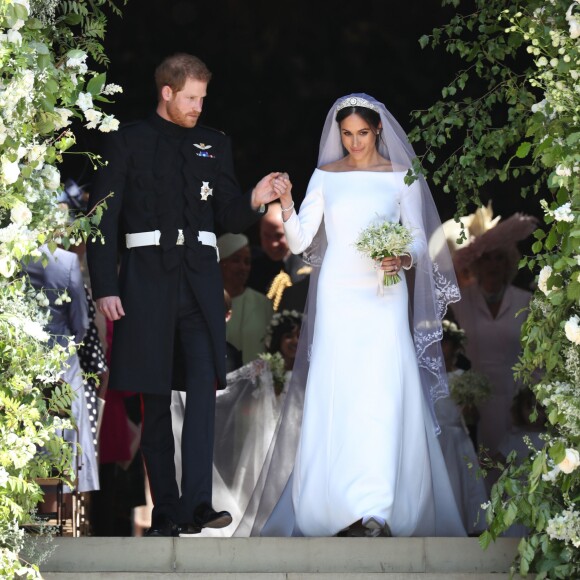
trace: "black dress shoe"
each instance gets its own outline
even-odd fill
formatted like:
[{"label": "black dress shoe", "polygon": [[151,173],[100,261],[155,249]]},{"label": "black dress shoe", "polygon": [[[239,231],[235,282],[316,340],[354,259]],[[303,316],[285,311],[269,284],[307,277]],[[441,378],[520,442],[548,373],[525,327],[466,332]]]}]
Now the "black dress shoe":
[{"label": "black dress shoe", "polygon": [[194,510],[194,524],[201,528],[222,528],[228,526],[232,521],[232,517],[230,513],[226,511],[221,511],[219,512],[215,511],[211,505],[207,503],[202,503]]},{"label": "black dress shoe", "polygon": [[189,523],[185,523],[183,524],[179,524],[177,528],[177,535],[180,537],[190,537],[200,533],[201,531],[201,527],[195,524]]},{"label": "black dress shoe", "polygon": [[145,533],[145,537],[174,537],[177,533],[177,527],[167,515],[161,514],[163,515],[156,516],[152,518],[152,525]]}]

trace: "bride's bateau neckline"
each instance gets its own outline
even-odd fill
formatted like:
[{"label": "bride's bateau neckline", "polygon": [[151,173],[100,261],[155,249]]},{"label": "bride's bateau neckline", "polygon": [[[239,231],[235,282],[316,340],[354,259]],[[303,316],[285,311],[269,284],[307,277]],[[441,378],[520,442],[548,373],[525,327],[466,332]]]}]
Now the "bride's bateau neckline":
[{"label": "bride's bateau neckline", "polygon": [[406,170],[401,170],[397,171],[393,170],[389,171],[376,171],[370,170],[358,169],[343,171],[329,171],[318,168],[316,170],[326,174],[338,174],[336,175],[345,174],[356,173],[379,174],[397,174],[406,173]]}]

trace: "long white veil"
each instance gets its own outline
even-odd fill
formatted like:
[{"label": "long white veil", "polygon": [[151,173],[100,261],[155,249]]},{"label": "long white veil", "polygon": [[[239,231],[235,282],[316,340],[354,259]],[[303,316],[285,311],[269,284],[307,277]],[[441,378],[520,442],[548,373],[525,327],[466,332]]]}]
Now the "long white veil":
[{"label": "long white veil", "polygon": [[[303,255],[304,259],[314,267],[310,277],[308,297],[293,374],[283,410],[261,474],[242,520],[233,536],[265,535],[282,536],[296,534],[291,506],[291,477],[299,438],[308,368],[316,315],[316,301],[319,272],[327,246],[324,220],[310,247]],[[407,278],[410,290],[410,321],[425,399],[431,412],[435,426],[434,401],[448,394],[446,371],[440,345],[442,334],[441,322],[449,304],[461,299],[452,261],[431,192],[424,178],[419,176],[423,232],[430,248],[437,248],[437,255],[424,255],[417,262]],[[380,115],[382,127],[378,148],[381,155],[391,161],[396,170],[411,169],[413,160],[416,156],[405,132],[383,104],[366,94],[357,93],[338,99],[332,106],[327,116],[322,133],[317,168],[344,157],[339,127],[336,121],[337,106],[352,98],[353,105],[361,98]]]}]

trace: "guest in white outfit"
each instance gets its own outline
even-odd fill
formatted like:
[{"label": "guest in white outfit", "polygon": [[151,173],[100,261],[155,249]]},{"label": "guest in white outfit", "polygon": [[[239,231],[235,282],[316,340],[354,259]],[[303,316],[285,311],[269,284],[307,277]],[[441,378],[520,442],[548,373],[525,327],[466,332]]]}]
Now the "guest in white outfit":
[{"label": "guest in white outfit", "polygon": [[[432,402],[447,392],[445,368],[439,344],[442,334],[440,319],[449,302],[460,299],[449,253],[434,264],[428,255],[426,240],[441,226],[427,183],[420,177],[410,187],[404,180],[415,155],[404,132],[382,104],[365,94],[354,94],[337,100],[328,114],[322,137],[318,166],[311,179],[299,215],[295,211],[290,182],[281,199],[285,231],[292,253],[302,253],[313,266],[309,292],[309,302],[291,383],[276,440],[242,522],[235,534],[328,536],[339,535],[366,536],[459,536],[465,534],[436,435]],[[391,222],[401,222],[413,231],[414,241],[408,254],[384,259],[378,264],[358,253],[354,246],[359,233],[379,216]],[[377,281],[383,275],[401,274],[401,281],[378,292]],[[409,298],[414,311],[413,333],[409,332]],[[409,297],[407,275],[414,277],[414,290]],[[302,419],[300,440],[293,436]]]}]

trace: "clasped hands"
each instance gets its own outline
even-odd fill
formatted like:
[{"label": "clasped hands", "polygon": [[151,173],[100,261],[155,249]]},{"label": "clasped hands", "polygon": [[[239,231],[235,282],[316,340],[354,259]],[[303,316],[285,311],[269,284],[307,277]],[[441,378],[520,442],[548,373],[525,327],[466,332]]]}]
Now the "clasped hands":
[{"label": "clasped hands", "polygon": [[292,204],[291,190],[292,186],[288,174],[284,172],[272,172],[264,177],[257,183],[252,192],[251,203],[253,209],[256,210],[263,204],[265,205],[276,200],[280,200],[284,208]]}]

